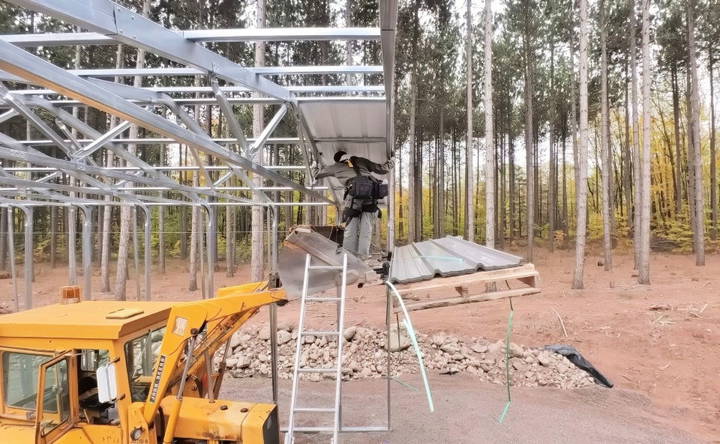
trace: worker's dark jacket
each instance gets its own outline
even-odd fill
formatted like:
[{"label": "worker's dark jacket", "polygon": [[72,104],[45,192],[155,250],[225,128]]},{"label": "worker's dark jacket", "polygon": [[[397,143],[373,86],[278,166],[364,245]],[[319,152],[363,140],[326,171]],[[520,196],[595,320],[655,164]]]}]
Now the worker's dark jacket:
[{"label": "worker's dark jacket", "polygon": [[[379,164],[362,157],[351,156],[349,160],[334,163],[334,164],[324,168],[315,176],[317,180],[328,177],[336,177],[343,185],[347,186],[347,181],[352,178],[357,176],[358,171],[362,175],[367,176],[373,173],[384,175],[389,173],[393,167],[393,161],[389,160],[383,164]],[[354,199],[346,195],[344,202],[345,209],[351,211],[344,211],[348,214],[355,214],[355,217],[364,211],[369,211],[373,212],[378,210],[377,201],[373,199]]]}]

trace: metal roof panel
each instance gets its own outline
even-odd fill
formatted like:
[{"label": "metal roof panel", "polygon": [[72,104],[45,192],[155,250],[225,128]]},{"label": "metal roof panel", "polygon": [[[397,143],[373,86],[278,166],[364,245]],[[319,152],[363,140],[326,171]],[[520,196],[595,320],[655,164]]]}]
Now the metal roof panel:
[{"label": "metal roof panel", "polygon": [[477,271],[484,271],[515,267],[521,264],[522,258],[517,256],[470,242],[458,237],[448,236],[444,238],[413,243],[395,248],[390,269],[389,278],[391,282],[400,283],[408,283],[431,279],[439,276],[443,277],[473,273]]}]

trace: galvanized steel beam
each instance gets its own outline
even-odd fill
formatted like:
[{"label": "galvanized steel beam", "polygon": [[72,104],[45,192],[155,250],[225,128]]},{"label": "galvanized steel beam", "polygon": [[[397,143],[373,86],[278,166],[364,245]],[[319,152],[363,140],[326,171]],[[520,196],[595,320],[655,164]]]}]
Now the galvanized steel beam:
[{"label": "galvanized steel beam", "polygon": [[[172,31],[191,41],[212,42],[248,42],[267,41],[338,40],[378,40],[380,36],[380,29],[371,27],[325,28],[243,28],[200,30]],[[72,33],[9,34],[0,35],[0,39],[21,47],[56,46],[96,45],[108,45],[115,44],[116,40],[111,36],[96,32],[80,32]],[[22,2],[17,1],[13,3],[33,9]]]},{"label": "galvanized steel beam", "polygon": [[[170,60],[210,72],[227,81],[241,84],[267,95],[286,101],[294,102],[294,95],[285,88],[254,73],[176,32],[171,30],[109,0],[76,0],[69,2],[65,0],[8,0],[13,4],[52,16],[86,29],[104,34],[121,43],[141,48]],[[28,78],[16,72],[9,71],[13,74]]]}]

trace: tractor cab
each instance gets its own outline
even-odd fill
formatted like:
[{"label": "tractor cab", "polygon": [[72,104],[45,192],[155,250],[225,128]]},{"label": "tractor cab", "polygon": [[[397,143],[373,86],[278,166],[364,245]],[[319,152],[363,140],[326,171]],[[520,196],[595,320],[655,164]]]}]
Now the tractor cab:
[{"label": "tractor cab", "polygon": [[153,369],[164,335],[166,322],[172,304],[163,302],[146,302],[136,303],[105,301],[89,301],[70,304],[56,304],[0,317],[0,391],[1,395],[0,412],[1,428],[14,437],[10,442],[54,442],[73,428],[82,432],[82,436],[110,438],[110,442],[122,442],[122,430],[127,427],[127,416],[122,414],[132,402],[144,402],[148,395]]},{"label": "tractor cab", "polygon": [[214,353],[262,304],[261,294],[270,302],[281,298],[274,292],[248,294],[256,301],[226,292],[227,298],[181,303],[161,302],[88,301],[52,305],[0,316],[0,432],[3,442],[24,443],[155,443],[170,438],[175,442],[278,442],[276,405],[216,400],[223,372],[215,373],[211,365]]}]

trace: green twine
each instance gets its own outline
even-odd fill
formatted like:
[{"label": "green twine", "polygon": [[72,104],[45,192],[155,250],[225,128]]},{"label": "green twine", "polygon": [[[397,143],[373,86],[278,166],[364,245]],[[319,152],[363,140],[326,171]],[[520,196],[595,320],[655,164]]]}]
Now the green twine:
[{"label": "green twine", "polygon": [[509,362],[510,358],[510,340],[512,332],[514,309],[513,311],[512,299],[509,299],[510,305],[510,309],[507,328],[505,350],[506,372],[507,401],[503,410],[498,420],[499,423],[502,424],[509,410],[511,403],[511,397],[510,366]]}]

